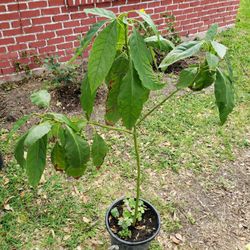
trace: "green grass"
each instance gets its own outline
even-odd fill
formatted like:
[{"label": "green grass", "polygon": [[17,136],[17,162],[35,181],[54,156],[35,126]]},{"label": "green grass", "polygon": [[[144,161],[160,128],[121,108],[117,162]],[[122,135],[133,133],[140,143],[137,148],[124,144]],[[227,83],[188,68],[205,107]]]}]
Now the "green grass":
[{"label": "green grass", "polygon": [[[0,249],[30,249],[36,247],[40,249],[58,249],[62,247],[68,249],[75,249],[80,246],[84,249],[108,249],[109,239],[104,227],[103,219],[106,209],[113,200],[121,196],[133,196],[135,173],[131,170],[135,165],[131,147],[132,138],[110,132],[107,138],[111,149],[104,166],[98,171],[90,167],[84,177],[77,181],[70,180],[48,167],[44,176],[43,184],[35,190],[29,187],[24,171],[18,167],[10,155],[7,168],[0,175]],[[250,36],[250,10],[246,1],[242,1],[241,8],[236,27],[221,33],[220,40],[230,48],[230,55],[235,72],[237,99],[237,106],[224,127],[220,126],[213,93],[207,92],[174,98],[146,121],[141,130],[140,146],[142,153],[142,163],[147,172],[155,171],[159,176],[168,169],[178,172],[187,167],[197,175],[203,171],[216,171],[222,162],[234,160],[236,151],[250,146],[249,138],[250,104],[250,79],[244,72],[250,72],[250,56],[249,52]],[[142,196],[154,203],[163,219],[162,230],[167,233],[177,232],[182,226],[181,221],[173,217],[177,204],[166,202],[149,192],[145,192]],[[12,150],[5,145],[6,131],[2,130],[0,134],[0,149],[7,154]],[[143,172],[143,189],[147,191],[150,184],[150,176]],[[157,250],[163,249],[159,242],[155,241],[150,249]],[[162,97],[156,95],[148,104],[149,108]],[[191,224],[196,222],[191,215],[187,215]]]}]

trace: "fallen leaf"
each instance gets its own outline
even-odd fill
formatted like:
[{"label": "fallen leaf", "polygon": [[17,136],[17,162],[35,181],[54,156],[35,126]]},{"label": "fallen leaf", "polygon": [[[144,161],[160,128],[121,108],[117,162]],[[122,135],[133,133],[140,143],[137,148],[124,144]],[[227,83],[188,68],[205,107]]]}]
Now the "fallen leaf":
[{"label": "fallen leaf", "polygon": [[88,223],[86,224],[90,223],[90,220],[88,218],[84,217],[82,217],[83,222]]},{"label": "fallen leaf", "polygon": [[10,211],[14,212],[13,208],[8,204],[4,204],[4,210]]}]

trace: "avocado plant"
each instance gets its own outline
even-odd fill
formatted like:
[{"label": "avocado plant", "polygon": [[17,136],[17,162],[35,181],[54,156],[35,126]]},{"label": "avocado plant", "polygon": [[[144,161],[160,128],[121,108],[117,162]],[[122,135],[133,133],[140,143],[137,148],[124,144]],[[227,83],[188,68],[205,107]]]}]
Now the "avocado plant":
[{"label": "avocado plant", "polygon": [[[85,132],[86,126],[101,128],[131,135],[136,159],[137,173],[135,189],[135,198],[116,203],[110,210],[107,216],[107,224],[112,220],[118,223],[118,230],[108,230],[115,240],[111,242],[119,244],[127,244],[132,248],[123,249],[148,249],[139,247],[138,239],[131,239],[131,230],[137,227],[138,223],[142,223],[145,210],[152,208],[150,204],[142,200],[140,192],[141,178],[141,167],[138,140],[140,128],[147,117],[154,112],[179,91],[188,88],[193,91],[199,91],[213,85],[216,103],[219,111],[220,120],[223,125],[234,106],[233,75],[227,55],[227,48],[215,40],[218,26],[212,25],[203,39],[183,42],[176,47],[161,35],[150,16],[143,11],[135,11],[139,18],[129,17],[130,12],[117,15],[108,10],[97,8],[84,10],[89,15],[98,15],[102,20],[93,25],[82,40],[73,57],[68,63],[72,63],[93,42],[88,61],[87,71],[84,75],[81,88],[81,105],[85,116],[77,120],[58,113],[48,112],[26,115],[15,124],[10,136],[32,116],[38,116],[39,122],[22,135],[15,147],[15,157],[20,166],[24,168],[27,174],[29,182],[32,186],[37,186],[45,169],[48,149],[48,144],[51,144],[51,161],[55,169],[75,178],[79,178],[84,174],[88,161],[92,158],[93,164],[98,167],[103,164],[108,149],[107,145],[101,135],[95,132],[92,139]],[[165,83],[161,80],[160,75],[153,71],[154,49],[160,49],[168,52],[159,66],[160,70],[164,71],[171,65],[181,60],[201,54],[200,58],[197,63],[186,68],[181,71],[175,90],[165,97],[156,105],[144,113],[143,108],[149,97],[150,91],[160,90],[165,87]],[[93,111],[97,90],[105,82],[108,92],[106,104],[105,124],[93,120],[91,115]],[[43,107],[49,106],[50,96],[44,89],[33,94],[31,99],[34,104]],[[150,27],[154,35],[146,38],[143,34],[144,22]],[[160,225],[156,225],[152,234],[156,232]],[[219,66],[223,60],[223,69]],[[151,241],[155,236],[149,235]],[[123,212],[124,205],[127,212]]]}]

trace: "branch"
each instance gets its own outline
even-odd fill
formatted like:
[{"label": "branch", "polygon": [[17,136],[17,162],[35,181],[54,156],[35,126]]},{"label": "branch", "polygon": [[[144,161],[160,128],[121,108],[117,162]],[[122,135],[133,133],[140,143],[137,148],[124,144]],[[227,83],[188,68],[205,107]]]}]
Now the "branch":
[{"label": "branch", "polygon": [[131,131],[124,129],[110,126],[98,123],[93,121],[89,121],[88,124],[104,128],[110,130],[119,131],[117,132],[122,132],[126,133],[133,134]]},{"label": "branch", "polygon": [[153,112],[161,106],[169,99],[179,91],[181,89],[177,89],[171,93],[164,99],[159,103],[156,105],[148,112],[137,122],[136,126],[139,126],[141,123],[142,122]]}]

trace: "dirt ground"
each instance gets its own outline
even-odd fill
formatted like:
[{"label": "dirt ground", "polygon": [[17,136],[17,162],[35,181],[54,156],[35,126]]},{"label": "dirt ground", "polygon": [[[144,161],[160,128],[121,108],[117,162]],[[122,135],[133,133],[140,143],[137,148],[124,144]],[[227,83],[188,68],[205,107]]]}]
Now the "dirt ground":
[{"label": "dirt ground", "polygon": [[[206,172],[196,175],[188,170],[182,170],[181,174],[177,175],[170,171],[166,171],[160,178],[151,170],[147,169],[152,181],[148,191],[154,193],[164,201],[173,201],[177,207],[177,214],[184,223],[178,234],[169,235],[162,232],[158,239],[166,249],[219,249],[221,250],[244,249],[245,244],[250,243],[250,151],[236,152],[238,156],[236,161],[225,165],[220,166],[219,172]],[[0,120],[1,128],[10,129],[14,121],[18,119],[24,114],[39,110],[31,104],[29,97],[32,92],[41,88],[43,79],[37,77],[26,81],[2,85],[0,89]],[[53,97],[52,111],[62,112],[74,115],[80,114],[81,110],[79,99],[80,93],[79,88],[65,88],[58,90],[53,90],[51,93]],[[160,191],[154,187],[159,187],[159,182],[166,183]],[[100,99],[102,99],[104,94],[100,93]]]}]

